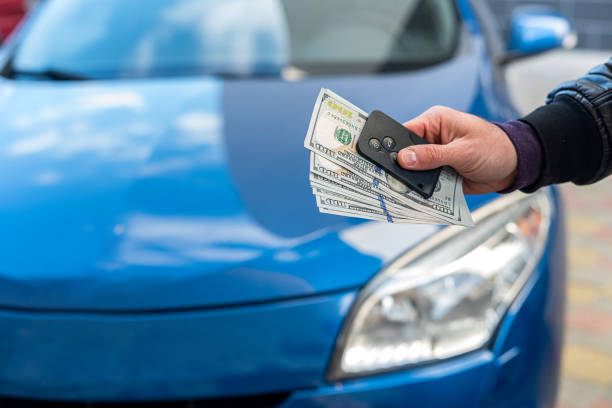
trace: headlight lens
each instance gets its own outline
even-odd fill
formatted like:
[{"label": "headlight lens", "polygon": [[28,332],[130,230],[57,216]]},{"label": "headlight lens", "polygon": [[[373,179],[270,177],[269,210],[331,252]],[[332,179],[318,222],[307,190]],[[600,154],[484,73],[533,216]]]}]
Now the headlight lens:
[{"label": "headlight lens", "polygon": [[550,191],[546,190],[529,196],[517,193],[500,198],[473,213],[477,225],[470,229],[447,227],[393,262],[367,285],[354,305],[338,340],[328,377],[335,380],[396,369],[403,366],[440,360],[478,349],[487,344],[510,305],[534,269],[543,251],[549,230],[551,206]]}]

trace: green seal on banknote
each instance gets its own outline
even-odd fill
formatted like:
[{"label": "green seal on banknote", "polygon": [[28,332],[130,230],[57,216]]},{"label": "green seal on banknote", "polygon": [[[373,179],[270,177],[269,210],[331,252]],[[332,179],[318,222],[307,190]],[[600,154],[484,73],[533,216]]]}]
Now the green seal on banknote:
[{"label": "green seal on banknote", "polygon": [[351,133],[347,130],[340,127],[337,127],[335,131],[335,136],[337,140],[341,143],[345,145],[349,145],[351,143],[352,139]]}]

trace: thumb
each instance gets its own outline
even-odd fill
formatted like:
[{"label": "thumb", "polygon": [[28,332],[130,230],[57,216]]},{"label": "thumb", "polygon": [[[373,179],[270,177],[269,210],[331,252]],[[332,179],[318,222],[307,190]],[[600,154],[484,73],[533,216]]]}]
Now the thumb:
[{"label": "thumb", "polygon": [[401,167],[411,170],[427,170],[436,168],[441,166],[448,165],[454,167],[457,157],[457,152],[452,145],[426,144],[412,146],[402,149],[398,154],[398,162]]}]

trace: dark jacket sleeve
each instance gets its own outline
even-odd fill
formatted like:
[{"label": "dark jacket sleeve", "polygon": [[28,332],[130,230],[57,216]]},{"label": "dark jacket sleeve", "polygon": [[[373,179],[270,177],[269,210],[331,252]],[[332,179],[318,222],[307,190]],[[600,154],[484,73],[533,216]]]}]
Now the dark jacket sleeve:
[{"label": "dark jacket sleeve", "polygon": [[580,79],[562,84],[548,95],[547,104],[521,119],[534,128],[542,147],[542,163],[540,176],[535,183],[523,189],[523,191],[530,192],[549,184],[571,181],[577,184],[590,184],[602,179],[612,173],[611,149],[612,143],[612,58],[608,62],[595,68]]}]

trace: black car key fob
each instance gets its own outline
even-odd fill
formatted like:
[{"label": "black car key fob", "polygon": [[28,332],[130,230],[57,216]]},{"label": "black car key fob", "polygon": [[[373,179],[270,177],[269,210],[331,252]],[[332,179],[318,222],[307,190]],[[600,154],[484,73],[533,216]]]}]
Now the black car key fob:
[{"label": "black car key fob", "polygon": [[380,167],[411,189],[417,192],[425,198],[431,197],[437,185],[441,168],[422,171],[405,170],[397,162],[398,151],[406,147],[418,144],[428,144],[428,142],[382,112],[374,110],[367,119],[357,142],[357,150],[359,154]]}]

